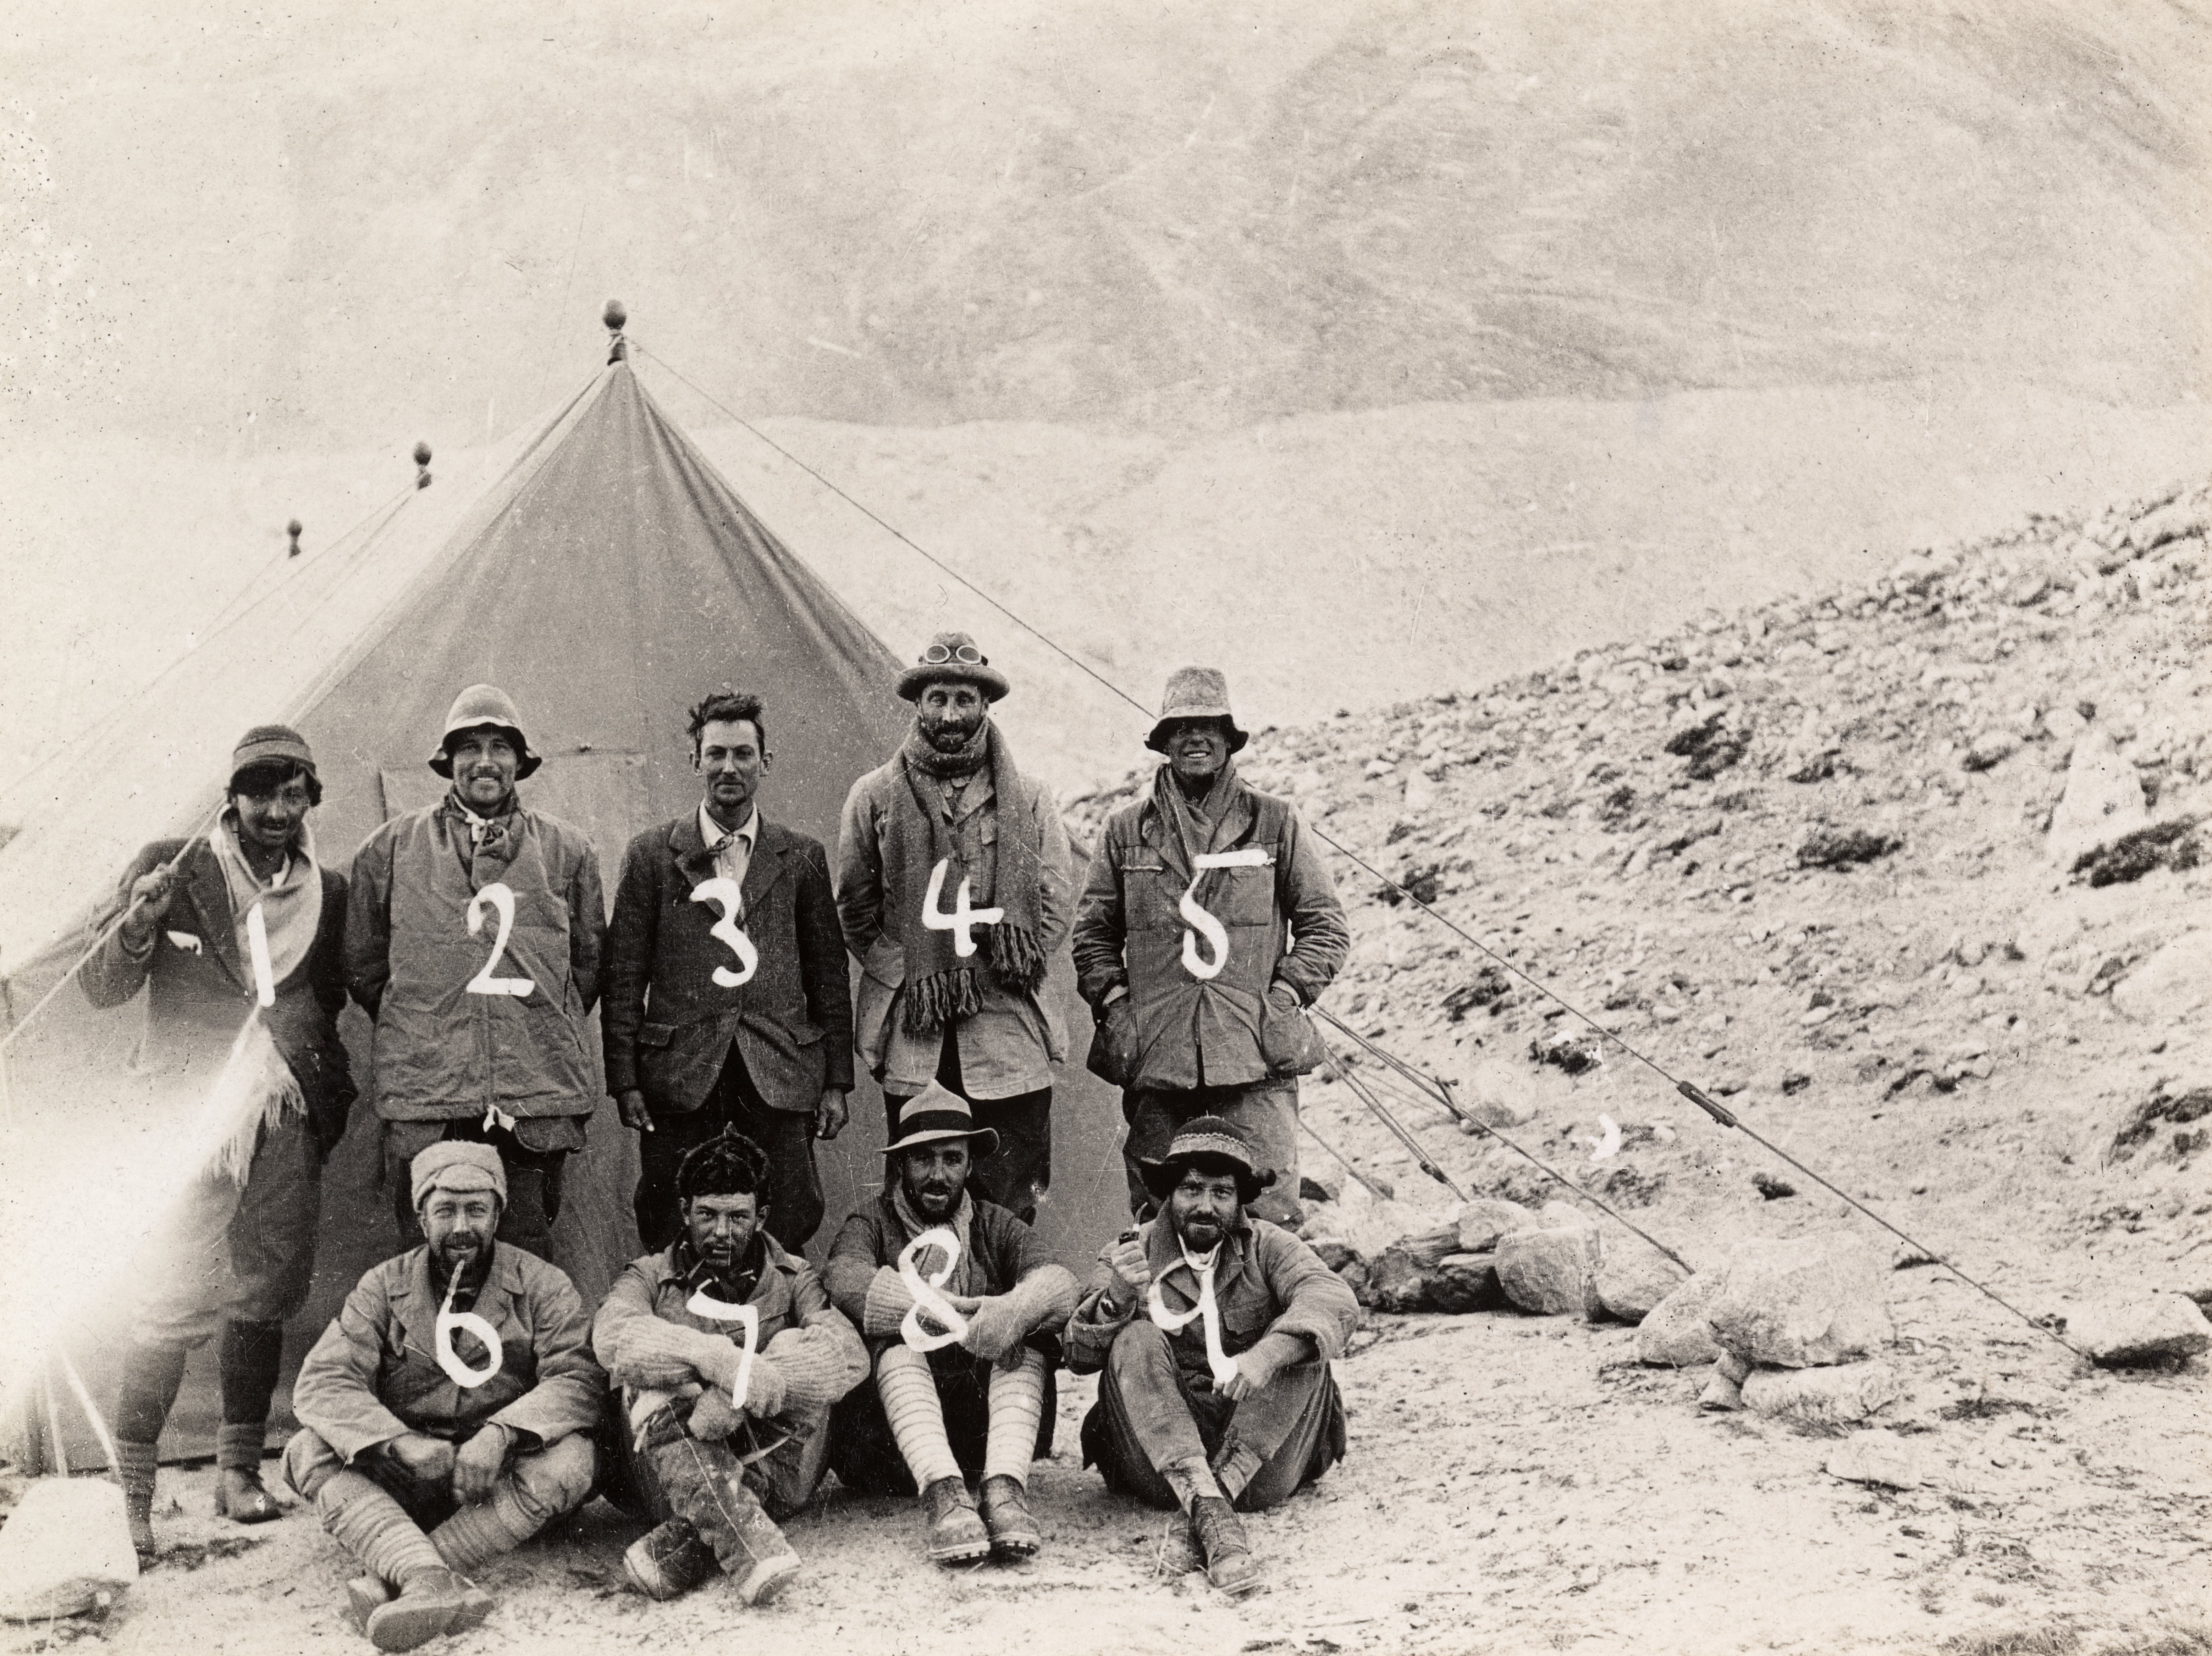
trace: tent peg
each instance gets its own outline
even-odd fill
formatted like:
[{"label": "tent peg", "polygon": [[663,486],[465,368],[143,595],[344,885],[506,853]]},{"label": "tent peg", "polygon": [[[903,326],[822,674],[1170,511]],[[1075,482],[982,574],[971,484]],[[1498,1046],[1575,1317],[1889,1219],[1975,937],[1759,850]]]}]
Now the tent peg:
[{"label": "tent peg", "polygon": [[433,452],[428,442],[418,440],[413,450],[413,458],[419,470],[415,487],[419,489],[428,488],[434,480],[428,468]]},{"label": "tent peg", "polygon": [[609,365],[625,361],[627,357],[627,346],[623,331],[627,321],[626,309],[619,300],[610,299],[603,312],[602,322],[611,334],[610,352],[607,361]]}]

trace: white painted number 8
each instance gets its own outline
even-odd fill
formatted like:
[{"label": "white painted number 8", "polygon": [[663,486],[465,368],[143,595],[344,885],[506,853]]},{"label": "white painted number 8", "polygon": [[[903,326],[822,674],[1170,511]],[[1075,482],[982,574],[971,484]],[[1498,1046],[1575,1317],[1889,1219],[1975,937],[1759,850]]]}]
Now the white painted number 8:
[{"label": "white painted number 8", "polygon": [[534,980],[526,977],[500,977],[493,975],[504,955],[514,923],[515,899],[512,889],[503,883],[492,883],[473,895],[466,911],[467,931],[472,937],[481,933],[487,903],[497,912],[499,923],[492,954],[478,974],[465,986],[469,993],[527,998],[535,989]]},{"label": "white painted number 8", "polygon": [[713,969],[713,981],[726,989],[739,986],[753,979],[758,966],[757,951],[735,921],[742,906],[741,889],[735,882],[720,876],[703,880],[691,893],[690,901],[714,904],[720,912],[720,917],[711,929],[710,934],[730,947],[740,965],[736,972],[720,965]]},{"label": "white painted number 8", "polygon": [[[1195,978],[1206,981],[1218,976],[1227,964],[1229,943],[1226,930],[1212,914],[1196,901],[1194,895],[1200,877],[1211,869],[1266,866],[1272,854],[1263,848],[1253,847],[1233,852],[1200,855],[1193,859],[1194,878],[1181,897],[1177,910],[1191,929],[1184,931],[1182,955],[1183,967]],[[1201,955],[1198,944],[1201,933],[1210,947],[1210,960]]]}]

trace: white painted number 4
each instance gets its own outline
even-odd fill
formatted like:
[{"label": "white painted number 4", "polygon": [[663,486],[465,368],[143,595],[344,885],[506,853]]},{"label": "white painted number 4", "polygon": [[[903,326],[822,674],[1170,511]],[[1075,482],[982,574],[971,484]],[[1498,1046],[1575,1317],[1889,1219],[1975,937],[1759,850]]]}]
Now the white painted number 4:
[{"label": "white painted number 4", "polygon": [[713,981],[725,988],[738,987],[754,978],[759,962],[757,949],[735,921],[742,904],[741,889],[732,880],[720,876],[703,880],[691,893],[690,901],[714,904],[720,911],[720,918],[712,927],[710,934],[729,946],[739,963],[738,971],[719,966],[713,969]]},{"label": "white painted number 4", "polygon": [[467,931],[473,937],[481,934],[487,904],[497,912],[498,924],[493,950],[482,970],[465,985],[467,992],[524,998],[534,992],[534,980],[526,977],[500,977],[493,975],[504,956],[515,919],[515,897],[511,889],[503,883],[492,883],[473,895],[466,911]]},{"label": "white painted number 4", "polygon": [[1001,907],[972,908],[970,877],[963,874],[957,889],[954,908],[948,913],[940,907],[943,889],[949,867],[949,858],[941,858],[933,869],[925,894],[922,922],[927,930],[952,931],[956,955],[964,959],[975,954],[977,948],[971,931],[974,926],[1000,924],[1005,913]]}]

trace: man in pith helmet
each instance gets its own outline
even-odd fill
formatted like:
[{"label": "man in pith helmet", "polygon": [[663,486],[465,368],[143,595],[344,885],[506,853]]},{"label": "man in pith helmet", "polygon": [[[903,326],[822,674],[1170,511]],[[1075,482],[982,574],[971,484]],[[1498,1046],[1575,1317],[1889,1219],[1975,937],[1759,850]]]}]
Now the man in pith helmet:
[{"label": "man in pith helmet", "polygon": [[547,1259],[566,1157],[584,1144],[584,1125],[599,1101],[586,1018],[597,998],[605,916],[596,852],[582,830],[525,804],[515,787],[540,767],[512,700],[495,686],[477,684],[456,697],[428,766],[453,786],[439,803],[389,820],[363,843],[352,865],[346,944],[349,988],[375,1023],[372,1092],[385,1127],[385,1170],[394,1184],[395,1215],[404,1237],[412,1224],[403,1172],[424,1146],[445,1139],[490,1143],[503,1162],[509,1194],[502,1206],[501,1240]]}]

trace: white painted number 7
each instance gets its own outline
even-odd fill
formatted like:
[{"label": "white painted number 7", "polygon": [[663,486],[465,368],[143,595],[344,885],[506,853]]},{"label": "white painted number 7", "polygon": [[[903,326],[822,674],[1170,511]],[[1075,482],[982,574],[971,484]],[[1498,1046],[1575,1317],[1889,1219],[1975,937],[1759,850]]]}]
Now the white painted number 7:
[{"label": "white painted number 7", "polygon": [[714,983],[726,989],[739,986],[753,979],[758,966],[757,951],[735,921],[742,906],[741,889],[736,883],[723,876],[703,879],[690,895],[692,901],[711,903],[720,910],[720,918],[711,928],[710,934],[731,948],[739,964],[737,971],[718,965],[712,973]]},{"label": "white painted number 7", "polygon": [[527,998],[535,989],[534,980],[526,977],[500,977],[493,975],[504,955],[514,922],[516,901],[512,889],[503,883],[492,883],[473,895],[466,911],[467,930],[472,937],[481,933],[487,903],[497,912],[499,923],[492,954],[478,974],[465,986],[469,993]]}]

